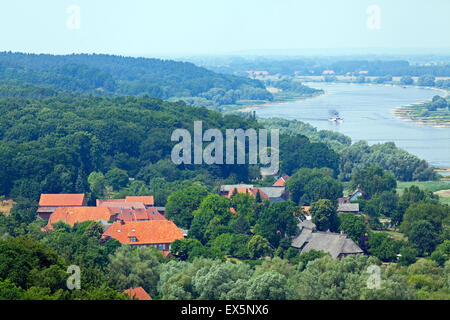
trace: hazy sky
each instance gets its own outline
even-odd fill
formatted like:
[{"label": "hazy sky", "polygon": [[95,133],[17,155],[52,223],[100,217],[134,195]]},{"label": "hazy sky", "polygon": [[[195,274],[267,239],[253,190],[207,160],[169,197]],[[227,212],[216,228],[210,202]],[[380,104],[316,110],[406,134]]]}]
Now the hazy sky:
[{"label": "hazy sky", "polygon": [[36,1],[22,0],[0,2],[0,51],[16,51],[42,53],[109,53],[129,55],[165,55],[232,53],[253,50],[275,50],[310,48],[420,48],[424,49],[439,48],[450,48],[450,0],[245,0],[129,0],[125,1],[109,0],[42,0]]}]

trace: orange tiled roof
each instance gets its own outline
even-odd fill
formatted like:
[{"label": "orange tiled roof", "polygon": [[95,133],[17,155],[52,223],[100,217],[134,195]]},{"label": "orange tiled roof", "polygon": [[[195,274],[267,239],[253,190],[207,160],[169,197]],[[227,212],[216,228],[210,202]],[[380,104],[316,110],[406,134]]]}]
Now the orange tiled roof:
[{"label": "orange tiled roof", "polygon": [[87,221],[110,221],[112,213],[109,208],[87,207],[58,207],[50,216],[47,227],[48,229],[52,229],[51,225],[57,222],[61,221],[68,224],[72,226],[76,223]]},{"label": "orange tiled roof", "polygon": [[283,187],[285,186],[286,182],[289,178],[289,176],[287,175],[285,175],[281,177],[273,184],[273,187]]},{"label": "orange tiled roof", "polygon": [[258,190],[261,196],[261,198],[265,199],[269,199],[269,196],[260,189],[259,188],[255,188],[250,191],[256,198],[256,194],[258,193]]},{"label": "orange tiled roof", "polygon": [[152,208],[148,208],[142,209],[143,208],[135,209],[122,209],[120,213],[117,217],[117,220],[122,220],[126,222],[128,221],[149,220],[165,220],[166,218],[158,212],[156,208],[154,207],[150,207]]},{"label": "orange tiled roof", "polygon": [[309,211],[311,206],[302,206],[301,208],[303,209],[306,215],[310,215],[310,212]]},{"label": "orange tiled roof", "polygon": [[238,193],[249,193],[249,189],[247,188],[231,188],[229,191],[228,196],[228,198],[231,198],[236,189],[237,194]]},{"label": "orange tiled roof", "polygon": [[115,210],[126,209],[145,209],[144,203],[140,202],[120,202],[116,201],[112,202],[108,201],[103,201],[98,203],[98,207],[105,207],[110,208]]},{"label": "orange tiled roof", "polygon": [[[102,237],[111,237],[125,244],[158,244],[171,243],[178,239],[185,239],[182,232],[171,220],[151,220],[149,221],[134,221],[122,223],[118,221],[113,223],[105,232]],[[130,242],[130,237],[132,236],[136,237],[137,242]]]},{"label": "orange tiled roof", "polygon": [[136,287],[138,288],[131,288],[123,291],[130,296],[130,300],[136,299],[139,300],[152,300],[152,299],[145,290],[141,287]]},{"label": "orange tiled roof", "polygon": [[154,204],[154,197],[152,196],[127,196],[125,199],[126,202],[141,202],[148,206],[153,206]]},{"label": "orange tiled roof", "polygon": [[258,188],[251,189],[247,188],[231,188],[229,191],[228,196],[226,197],[231,198],[235,190],[239,193],[250,194],[256,197],[257,192],[259,191],[260,194],[263,199],[269,199],[268,195]]},{"label": "orange tiled roof", "polygon": [[101,207],[103,203],[107,202],[110,203],[116,203],[125,202],[125,199],[97,199],[96,201],[96,205],[97,207]]},{"label": "orange tiled roof", "polygon": [[81,206],[86,204],[85,201],[85,195],[83,194],[41,194],[40,200],[39,202],[39,206]]}]

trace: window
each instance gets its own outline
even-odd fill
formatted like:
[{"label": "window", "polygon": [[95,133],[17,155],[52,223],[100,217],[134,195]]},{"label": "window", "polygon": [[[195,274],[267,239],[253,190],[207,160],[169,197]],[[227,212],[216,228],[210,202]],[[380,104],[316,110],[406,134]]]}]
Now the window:
[{"label": "window", "polygon": [[136,242],[137,241],[136,237],[130,237],[130,242]]}]

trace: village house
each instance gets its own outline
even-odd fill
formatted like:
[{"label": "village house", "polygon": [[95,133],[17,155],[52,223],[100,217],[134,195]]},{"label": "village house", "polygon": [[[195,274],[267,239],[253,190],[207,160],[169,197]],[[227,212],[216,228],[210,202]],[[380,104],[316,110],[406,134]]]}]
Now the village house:
[{"label": "village house", "polygon": [[338,233],[315,231],[316,225],[309,220],[306,219],[299,222],[299,234],[291,240],[291,246],[301,250],[301,253],[305,253],[311,250],[323,251],[329,253],[332,258],[341,258],[350,255],[362,254],[363,252],[359,246],[354,243],[354,241],[342,232]]},{"label": "village house", "polygon": [[351,203],[351,201],[355,201],[359,199],[359,198],[363,196],[363,194],[362,190],[358,188],[347,196],[339,198],[338,199],[338,203],[340,204]]},{"label": "village house", "polygon": [[273,187],[285,187],[285,185],[287,181],[289,178],[289,176],[288,175],[284,175],[280,177],[273,185]]},{"label": "village house", "polygon": [[151,220],[149,221],[130,221],[132,222],[117,221],[110,225],[104,233],[102,237],[102,242],[112,238],[117,240],[123,244],[127,244],[133,247],[154,247],[166,254],[170,251],[170,246],[173,241],[180,239],[185,239],[182,230],[175,225],[171,220]]},{"label": "village house", "polygon": [[[112,221],[123,221],[127,222],[134,221],[139,221],[162,220],[166,220],[166,218],[154,207],[150,208],[140,208],[136,209],[132,208],[122,209],[119,213],[115,213],[112,217]],[[110,210],[112,208],[107,208]]]},{"label": "village house", "polygon": [[130,297],[130,300],[152,300],[152,299],[145,290],[141,287],[137,287],[135,288],[131,288],[123,291]]},{"label": "village house", "polygon": [[[103,203],[107,202],[108,203],[141,203],[145,206],[143,207],[149,208],[154,207],[154,197],[152,196],[127,196],[126,198],[122,199],[97,199],[96,202],[97,207],[101,207]],[[126,206],[128,205],[123,205]]]},{"label": "village house", "polygon": [[58,222],[62,222],[73,226],[77,223],[88,221],[95,221],[99,222],[106,228],[108,224],[112,219],[113,214],[109,208],[87,207],[59,207],[50,215],[47,226],[44,228],[47,230],[54,230],[52,225]]},{"label": "village house", "polygon": [[129,210],[146,209],[145,205],[141,202],[125,202],[115,201],[97,200],[97,207],[102,208],[109,208],[113,213],[117,215],[121,214],[124,210]]},{"label": "village house", "polygon": [[262,200],[263,199],[264,199],[268,200],[269,199],[268,195],[263,192],[260,188],[255,188],[251,189],[247,188],[232,188],[228,193],[227,197],[230,198],[232,197],[234,193],[240,193],[253,195],[255,198],[258,192],[259,192]]},{"label": "village house", "polygon": [[289,195],[285,187],[254,187],[254,185],[242,184],[236,185],[222,185],[219,190],[219,195],[230,198],[234,192],[241,193],[247,193],[255,196],[259,190],[262,199],[267,199],[274,202],[280,202],[288,200]]},{"label": "village house", "polygon": [[338,203],[337,214],[339,215],[345,213],[352,213],[356,215],[359,215],[359,203],[340,203],[339,205]]},{"label": "village house", "polygon": [[51,214],[59,207],[76,207],[87,206],[87,202],[84,194],[41,194],[41,195],[37,212],[37,215],[44,220],[48,220]]}]

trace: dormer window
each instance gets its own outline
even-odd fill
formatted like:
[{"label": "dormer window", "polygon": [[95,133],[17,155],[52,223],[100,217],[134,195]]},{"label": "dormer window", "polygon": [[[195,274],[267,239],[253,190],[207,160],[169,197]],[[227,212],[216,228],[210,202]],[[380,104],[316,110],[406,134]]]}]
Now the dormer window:
[{"label": "dormer window", "polygon": [[130,242],[136,242],[137,241],[136,237],[130,237]]}]

